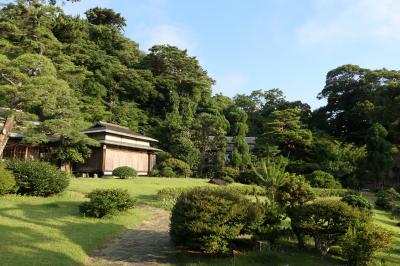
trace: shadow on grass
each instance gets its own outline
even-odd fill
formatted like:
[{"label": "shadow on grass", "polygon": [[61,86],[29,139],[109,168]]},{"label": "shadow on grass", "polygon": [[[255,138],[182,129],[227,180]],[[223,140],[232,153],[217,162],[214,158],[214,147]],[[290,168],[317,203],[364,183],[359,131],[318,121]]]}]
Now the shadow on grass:
[{"label": "shadow on grass", "polygon": [[4,224],[0,224],[0,265],[81,265],[85,256],[95,249],[99,243],[106,241],[108,237],[124,230],[124,226],[110,222],[82,217],[79,213],[78,208],[79,202],[60,201],[56,201],[51,203],[37,204],[20,203],[15,205],[11,208],[0,208],[0,216]]}]

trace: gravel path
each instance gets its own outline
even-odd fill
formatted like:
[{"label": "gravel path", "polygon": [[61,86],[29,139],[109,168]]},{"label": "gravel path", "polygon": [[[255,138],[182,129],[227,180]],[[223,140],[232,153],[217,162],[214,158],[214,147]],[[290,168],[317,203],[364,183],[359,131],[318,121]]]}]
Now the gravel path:
[{"label": "gravel path", "polygon": [[120,235],[110,240],[94,252],[88,261],[88,265],[108,265],[112,266],[117,265],[131,266],[166,265],[174,264],[174,250],[171,245],[169,234],[170,213],[165,210],[148,206],[140,206],[140,208],[144,208],[148,210],[152,213],[152,217],[148,220],[144,221],[140,226],[134,229],[127,230]]}]

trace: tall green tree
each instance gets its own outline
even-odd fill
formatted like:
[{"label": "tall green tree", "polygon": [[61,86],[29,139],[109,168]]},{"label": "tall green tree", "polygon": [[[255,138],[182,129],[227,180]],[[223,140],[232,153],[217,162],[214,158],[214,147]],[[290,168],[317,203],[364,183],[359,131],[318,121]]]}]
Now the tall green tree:
[{"label": "tall green tree", "polygon": [[379,123],[375,123],[368,131],[366,139],[367,152],[366,169],[369,176],[373,181],[378,182],[384,185],[385,183],[385,172],[392,166],[393,160],[393,155],[398,151],[390,142],[386,140],[388,133],[386,129]]}]

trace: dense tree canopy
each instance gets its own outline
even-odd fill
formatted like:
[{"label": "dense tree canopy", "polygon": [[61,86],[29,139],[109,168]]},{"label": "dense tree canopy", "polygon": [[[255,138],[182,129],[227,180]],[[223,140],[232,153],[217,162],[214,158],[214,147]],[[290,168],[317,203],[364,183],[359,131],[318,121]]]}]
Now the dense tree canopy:
[{"label": "dense tree canopy", "polygon": [[[247,95],[239,94],[231,99],[221,94],[213,95],[211,90],[214,81],[196,59],[185,51],[169,45],[155,45],[146,52],[140,50],[136,42],[124,36],[125,18],[111,9],[96,7],[85,12],[86,18],[67,15],[56,5],[57,1],[19,0],[2,5],[0,12],[0,106],[10,109],[2,116],[7,116],[19,123],[24,120],[36,120],[41,122],[40,126],[27,129],[28,140],[34,143],[45,142],[48,135],[60,135],[63,141],[63,147],[55,151],[55,158],[64,161],[81,161],[90,154],[90,147],[96,144],[79,132],[95,121],[102,120],[118,124],[160,140],[159,147],[175,158],[185,161],[196,176],[211,176],[217,174],[226,163],[245,172],[254,156],[259,157],[272,156],[279,153],[289,158],[287,170],[299,174],[308,174],[317,170],[327,172],[347,186],[364,184],[370,182],[385,182],[398,180],[392,169],[398,169],[397,148],[400,143],[400,72],[384,69],[372,70],[353,65],[344,65],[328,72],[325,85],[318,97],[327,99],[326,105],[312,112],[310,106],[299,101],[288,101],[280,89],[256,90]],[[233,137],[234,146],[232,154],[226,156],[226,136]],[[246,139],[249,135],[257,138],[256,147],[252,153]],[[391,179],[384,178],[390,174]]]}]

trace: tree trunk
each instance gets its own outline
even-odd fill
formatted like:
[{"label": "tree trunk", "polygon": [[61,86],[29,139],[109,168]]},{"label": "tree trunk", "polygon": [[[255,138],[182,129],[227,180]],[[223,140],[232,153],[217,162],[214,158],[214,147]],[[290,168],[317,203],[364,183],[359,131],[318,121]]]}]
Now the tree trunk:
[{"label": "tree trunk", "polygon": [[315,235],[314,238],[315,243],[315,247],[322,255],[326,255],[328,253],[329,249],[328,245],[322,241],[321,237],[319,235]]},{"label": "tree trunk", "polygon": [[2,158],[2,155],[6,145],[9,139],[10,135],[15,123],[15,116],[13,115],[9,115],[6,120],[4,125],[0,133],[0,158]]}]

